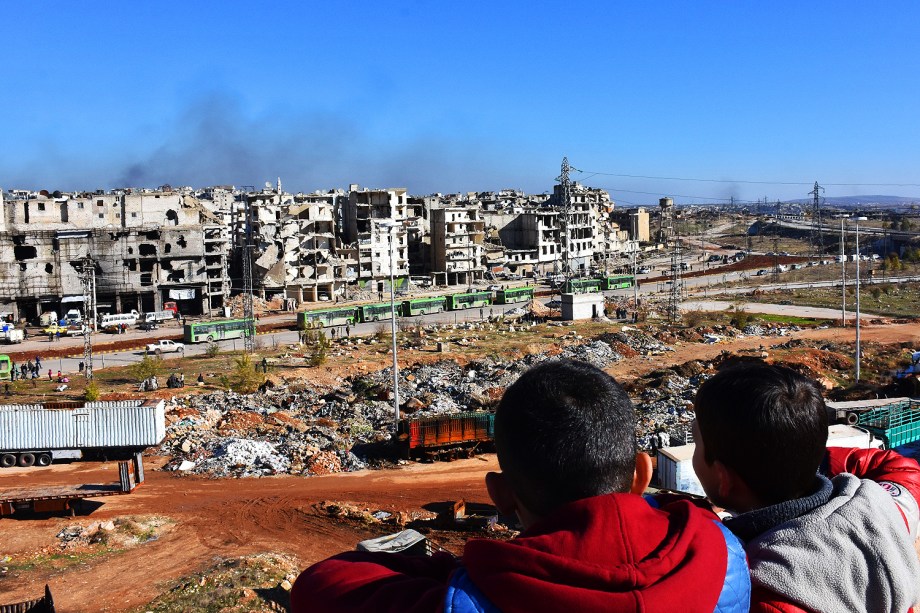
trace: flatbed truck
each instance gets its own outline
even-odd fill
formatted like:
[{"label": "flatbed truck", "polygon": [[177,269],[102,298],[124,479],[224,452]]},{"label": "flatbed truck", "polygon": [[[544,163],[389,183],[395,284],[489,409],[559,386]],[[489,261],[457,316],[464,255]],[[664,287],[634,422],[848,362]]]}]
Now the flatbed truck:
[{"label": "flatbed truck", "polygon": [[77,486],[51,486],[0,490],[0,517],[26,512],[41,513],[67,512],[73,516],[78,506],[84,499],[127,494],[133,492],[145,479],[141,452],[136,452],[130,461],[119,461],[119,482],[115,484],[85,484]]}]

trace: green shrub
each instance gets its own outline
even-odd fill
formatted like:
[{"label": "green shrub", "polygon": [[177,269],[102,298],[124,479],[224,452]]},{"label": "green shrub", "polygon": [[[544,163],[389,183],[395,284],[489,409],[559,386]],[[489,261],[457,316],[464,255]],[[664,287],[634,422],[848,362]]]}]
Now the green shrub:
[{"label": "green shrub", "polygon": [[258,390],[265,380],[264,374],[259,372],[249,353],[245,353],[233,359],[233,366],[231,374],[229,378],[230,388],[234,391],[240,393],[252,393]]},{"label": "green shrub", "polygon": [[84,391],[84,400],[91,402],[99,400],[101,394],[98,386],[95,380],[90,380],[87,384]]},{"label": "green shrub", "polygon": [[139,382],[149,379],[150,377],[162,375],[165,369],[161,357],[146,355],[142,360],[129,367],[132,377]]},{"label": "green shrub", "polygon": [[220,348],[218,344],[212,341],[207,344],[207,346],[205,351],[205,355],[209,358],[213,358],[220,354]]}]

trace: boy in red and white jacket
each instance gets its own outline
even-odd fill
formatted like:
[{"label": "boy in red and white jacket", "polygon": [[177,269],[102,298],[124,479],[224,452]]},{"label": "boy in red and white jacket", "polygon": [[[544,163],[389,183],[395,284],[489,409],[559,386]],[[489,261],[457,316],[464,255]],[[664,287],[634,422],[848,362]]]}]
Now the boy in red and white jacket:
[{"label": "boy in red and white jacket", "polygon": [[835,448],[826,449],[829,417],[818,384],[787,368],[757,362],[725,369],[703,384],[696,397],[694,468],[709,499],[735,514],[723,523],[744,542],[752,578],[752,611],[792,612],[875,611],[906,612],[920,600],[920,567],[914,545],[920,520],[920,468],[916,462],[891,451]]}]

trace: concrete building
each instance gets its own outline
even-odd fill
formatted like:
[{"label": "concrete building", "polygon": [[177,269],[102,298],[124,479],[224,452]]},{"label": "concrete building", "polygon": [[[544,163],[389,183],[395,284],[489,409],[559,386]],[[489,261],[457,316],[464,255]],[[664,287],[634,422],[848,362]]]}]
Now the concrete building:
[{"label": "concrete building", "polygon": [[446,285],[468,285],[483,278],[486,271],[484,253],[484,222],[479,208],[469,207],[446,207],[432,209],[430,213],[432,270],[436,282]]},{"label": "concrete building", "polygon": [[650,217],[645,208],[641,207],[629,211],[629,239],[640,242],[650,242],[651,238],[650,229]]},{"label": "concrete building", "polygon": [[176,193],[146,191],[138,193],[124,190],[106,193],[49,195],[45,193],[4,199],[0,222],[0,302],[18,318],[35,319],[44,311],[60,311],[63,305],[81,304],[83,293],[80,275],[82,257],[91,256],[95,261],[97,306],[100,312],[144,311],[161,310],[165,301],[177,301],[181,312],[192,314],[219,312],[229,294],[227,267],[228,233],[221,220],[194,198]]},{"label": "concrete building", "polygon": [[[390,273],[390,240],[393,239],[393,272],[399,286],[405,283],[409,275],[409,268],[406,225],[407,219],[407,190],[403,188],[360,190],[354,184],[350,190],[342,214],[344,233],[343,242],[355,246],[356,279],[360,287],[383,292],[389,285]],[[388,226],[393,223],[399,224],[399,228],[392,229]]]}]

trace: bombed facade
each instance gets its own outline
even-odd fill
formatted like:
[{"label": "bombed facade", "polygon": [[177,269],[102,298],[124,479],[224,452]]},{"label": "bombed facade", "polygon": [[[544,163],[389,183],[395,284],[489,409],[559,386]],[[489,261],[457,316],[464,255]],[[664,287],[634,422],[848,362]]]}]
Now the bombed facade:
[{"label": "bombed facade", "polygon": [[83,301],[82,271],[84,258],[90,257],[94,264],[97,308],[102,312],[141,311],[161,310],[166,301],[175,301],[184,314],[207,314],[220,310],[230,291],[227,266],[229,232],[225,224],[194,197],[169,191],[137,193],[120,192],[70,195],[21,193],[4,198],[0,223],[0,304],[15,317],[30,319],[64,304],[80,307]]},{"label": "bombed facade", "polygon": [[169,188],[68,194],[12,190],[1,195],[3,214],[0,223],[0,250],[4,274],[0,283],[0,308],[18,318],[33,319],[43,312],[80,306],[83,300],[82,259],[90,256],[94,262],[99,312],[158,311],[166,301],[176,301],[182,314],[221,317],[230,294],[244,291],[244,262],[248,261],[253,291],[264,298],[284,298],[290,307],[387,291],[392,273],[396,288],[406,287],[411,275],[443,285],[469,285],[492,279],[499,272],[538,276],[559,272],[568,249],[568,264],[575,273],[606,269],[609,259],[629,250],[628,241],[647,237],[647,215],[625,232],[607,192],[573,184],[569,206],[562,208],[558,194],[527,195],[516,190],[411,197],[405,188],[370,189],[357,187],[293,194],[283,191],[280,180],[259,190],[248,187]]}]

